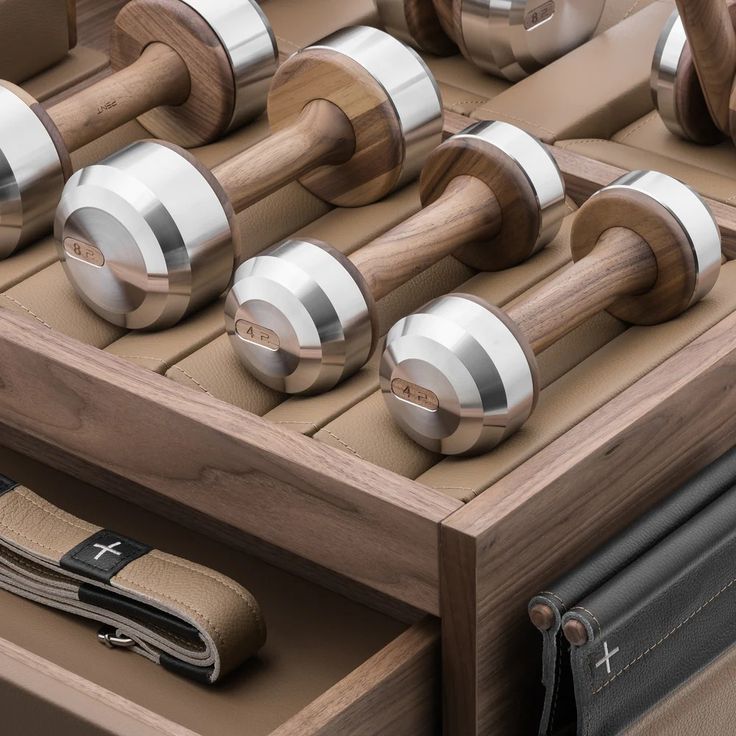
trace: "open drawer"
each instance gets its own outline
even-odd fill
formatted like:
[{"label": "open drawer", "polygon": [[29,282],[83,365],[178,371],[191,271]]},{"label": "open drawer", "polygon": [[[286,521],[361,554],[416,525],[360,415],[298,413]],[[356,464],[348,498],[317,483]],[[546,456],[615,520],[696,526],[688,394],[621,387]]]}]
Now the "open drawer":
[{"label": "open drawer", "polygon": [[414,625],[406,624],[264,563],[221,542],[186,530],[173,522],[110,496],[39,464],[2,449],[0,457],[3,472],[13,474],[50,501],[70,511],[229,574],[251,590],[262,605],[269,630],[269,640],[261,653],[219,684],[209,687],[192,683],[126,651],[104,650],[96,640],[97,625],[41,606],[5,592],[0,593],[0,709],[3,714],[3,734],[31,736],[35,734],[145,736],[152,734],[223,736],[377,734],[424,736],[440,729],[438,622],[428,618]]}]

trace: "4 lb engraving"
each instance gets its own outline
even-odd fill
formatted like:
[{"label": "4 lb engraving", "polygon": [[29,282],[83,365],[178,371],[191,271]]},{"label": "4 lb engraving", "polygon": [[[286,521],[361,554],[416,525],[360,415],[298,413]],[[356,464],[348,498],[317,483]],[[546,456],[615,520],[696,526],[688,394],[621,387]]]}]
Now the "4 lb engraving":
[{"label": "4 lb engraving", "polygon": [[550,19],[554,14],[556,10],[555,0],[549,0],[542,4],[527,13],[524,20],[524,27],[526,30],[530,30],[542,24]]},{"label": "4 lb engraving", "polygon": [[418,385],[400,378],[395,378],[391,384],[392,393],[398,398],[428,411],[436,412],[439,408],[439,398],[431,391]]},{"label": "4 lb engraving", "polygon": [[278,335],[273,331],[260,325],[244,320],[239,320],[236,324],[236,332],[245,341],[272,351],[277,351],[280,347],[280,341]]},{"label": "4 lb engraving", "polygon": [[89,264],[96,267],[101,268],[105,263],[105,257],[101,250],[95,246],[71,237],[67,237],[64,241],[64,251],[71,257]]}]

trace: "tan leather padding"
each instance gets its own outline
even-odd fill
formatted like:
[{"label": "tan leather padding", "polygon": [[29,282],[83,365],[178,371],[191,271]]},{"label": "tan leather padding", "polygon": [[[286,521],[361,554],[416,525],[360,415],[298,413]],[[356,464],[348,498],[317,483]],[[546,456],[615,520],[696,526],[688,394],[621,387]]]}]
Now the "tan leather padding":
[{"label": "tan leather padding", "polygon": [[9,543],[19,548],[27,550],[37,557],[52,563],[57,564],[65,554],[89,537],[99,531],[100,527],[82,520],[54,506],[25,487],[20,486],[0,497],[0,536]]},{"label": "tan leather padding", "polygon": [[113,497],[0,447],[0,471],[23,482],[55,504],[78,516],[86,516],[109,528],[222,573],[248,589],[260,603],[269,628],[269,639],[259,655],[215,687],[205,687],[167,672],[131,652],[107,650],[96,641],[97,626],[5,593],[0,593],[0,637],[204,736],[246,733],[250,736],[266,736],[400,635],[406,626],[345,598],[260,561],[216,539],[185,529],[170,519],[146,511],[118,497]]},{"label": "tan leather padding", "polygon": [[634,725],[625,730],[626,736],[681,736],[722,736],[732,733],[736,719],[736,646],[729,649],[707,667],[692,677],[669,696],[658,704]]},{"label": "tan leather padding", "polygon": [[626,125],[639,118],[652,108],[649,86],[650,68],[657,39],[674,6],[670,0],[657,0],[649,6],[497,96],[491,101],[471,111],[472,116],[480,119],[501,120],[516,124],[550,143],[561,138],[593,136],[607,138]]},{"label": "tan leather padding", "polygon": [[658,0],[606,0],[603,11],[595,35],[597,35],[623,20],[625,20]]},{"label": "tan leather padding", "polygon": [[103,53],[95,49],[79,46],[66,54],[53,66],[23,82],[22,87],[40,101],[47,101],[71,87],[84,81],[105,68],[108,63],[108,57]]},{"label": "tan leather padding", "polygon": [[16,83],[20,83],[62,60],[69,51],[74,33],[74,29],[70,27],[67,0],[0,0],[0,78]]}]

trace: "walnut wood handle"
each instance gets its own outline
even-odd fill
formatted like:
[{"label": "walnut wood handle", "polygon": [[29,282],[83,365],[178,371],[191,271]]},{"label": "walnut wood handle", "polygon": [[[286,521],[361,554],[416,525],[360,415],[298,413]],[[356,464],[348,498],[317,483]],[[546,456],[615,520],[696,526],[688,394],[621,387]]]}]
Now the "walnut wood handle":
[{"label": "walnut wood handle", "polygon": [[350,259],[360,272],[375,300],[381,298],[460,247],[477,240],[491,240],[498,231],[501,221],[500,207],[494,194],[486,184],[476,177],[463,175],[452,180],[439,198],[416,214],[351,255]]},{"label": "walnut wood handle", "polygon": [[544,350],[593,315],[605,309],[619,298],[644,292],[651,288],[657,280],[658,269],[655,256],[649,245],[634,232],[626,228],[612,228],[603,234],[595,248],[590,254],[571,265],[526,296],[512,303],[506,313],[527,338],[535,355]]},{"label": "walnut wood handle", "polygon": [[225,190],[236,212],[241,211],[292,181],[296,180],[322,165],[343,163],[351,158],[355,149],[355,138],[352,125],[340,108],[327,100],[315,100],[307,105],[293,124],[273,134],[266,139],[214,168],[213,173]]},{"label": "walnut wood handle", "polygon": [[708,107],[715,122],[722,131],[729,133],[729,118],[730,96],[736,74],[736,35],[726,0],[676,0],[678,9],[684,25],[696,68]]},{"label": "walnut wood handle", "polygon": [[107,77],[48,109],[47,113],[55,124],[69,152],[74,151],[125,123],[159,106],[181,104],[189,97],[190,85],[189,72],[185,63],[178,53],[165,44],[156,43],[148,46],[133,64]]},{"label": "walnut wood handle", "polygon": [[453,0],[433,0],[435,9],[441,26],[445,32],[452,40],[457,41],[458,36],[455,29],[454,14],[454,5]]}]

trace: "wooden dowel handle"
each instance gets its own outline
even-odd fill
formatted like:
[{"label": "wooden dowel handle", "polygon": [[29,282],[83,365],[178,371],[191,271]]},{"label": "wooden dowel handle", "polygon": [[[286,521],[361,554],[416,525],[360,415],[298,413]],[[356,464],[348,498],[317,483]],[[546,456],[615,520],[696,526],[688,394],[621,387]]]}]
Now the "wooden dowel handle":
[{"label": "wooden dowel handle", "polygon": [[478,240],[492,240],[501,225],[501,210],[495,195],[485,183],[475,177],[464,175],[453,179],[439,198],[416,214],[351,255],[350,259],[360,272],[375,299],[381,298],[460,247]]},{"label": "wooden dowel handle", "polygon": [[458,37],[456,31],[454,19],[454,5],[453,0],[433,0],[436,12],[442,28],[449,38],[457,43]]},{"label": "wooden dowel handle", "polygon": [[656,283],[658,271],[655,255],[649,245],[634,232],[626,228],[612,228],[603,234],[595,248],[589,255],[574,263],[530,293],[512,303],[506,312],[527,338],[535,354],[540,353],[590,317],[605,309],[619,298],[644,292]]},{"label": "wooden dowel handle", "polygon": [[225,190],[236,212],[241,211],[285,185],[313,171],[320,166],[329,164],[337,165],[350,159],[355,149],[355,138],[352,125],[340,108],[327,100],[315,100],[305,107],[294,124],[275,133],[261,142],[214,168],[213,173]]},{"label": "wooden dowel handle", "polygon": [[190,92],[190,77],[186,64],[176,51],[164,44],[155,43],[146,47],[140,57],[131,65],[103,79],[52,107],[47,111],[60,133],[69,152],[74,151],[125,123],[157,107],[165,105],[178,105],[185,102]]},{"label": "wooden dowel handle", "polygon": [[696,68],[708,107],[715,122],[723,132],[729,133],[729,118],[730,96],[736,74],[736,35],[726,0],[676,0],[678,9],[684,25]]}]

